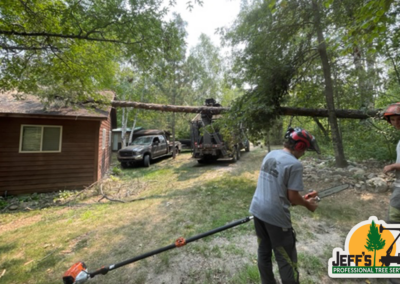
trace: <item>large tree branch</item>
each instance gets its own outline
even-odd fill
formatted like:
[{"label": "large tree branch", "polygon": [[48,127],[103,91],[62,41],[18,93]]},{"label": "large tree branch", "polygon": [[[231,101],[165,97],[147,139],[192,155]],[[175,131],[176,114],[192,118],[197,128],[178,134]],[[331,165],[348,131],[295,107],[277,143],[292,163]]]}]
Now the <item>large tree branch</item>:
[{"label": "large tree branch", "polygon": [[[212,107],[202,106],[198,107],[194,106],[188,106],[166,105],[149,103],[145,103],[128,101],[112,101],[111,104],[114,107],[133,107],[139,109],[144,109],[158,111],[171,112],[194,113],[208,113],[217,114],[229,111],[229,108],[225,107]],[[285,107],[281,107],[279,112],[283,115],[303,116],[316,117],[328,117],[328,109],[309,109],[305,108]],[[348,109],[337,109],[335,111],[337,118],[362,119],[373,117],[378,117],[380,110],[370,110],[366,112],[358,110]]]},{"label": "large tree branch", "polygon": [[132,42],[123,41],[111,39],[94,37],[90,37],[90,34],[79,35],[69,34],[59,34],[55,33],[39,32],[18,32],[13,30],[9,31],[5,30],[0,30],[0,35],[5,35],[9,36],[12,35],[16,36],[35,37],[52,37],[56,38],[73,39],[84,40],[102,42],[116,43],[123,44],[131,45],[135,44],[139,44],[143,42],[143,40]]},{"label": "large tree branch", "polygon": [[55,47],[47,46],[38,47],[22,46],[13,46],[2,44],[0,44],[0,48],[5,49],[3,50],[14,51],[23,51],[23,50],[27,51],[31,51],[48,50],[52,49]]}]

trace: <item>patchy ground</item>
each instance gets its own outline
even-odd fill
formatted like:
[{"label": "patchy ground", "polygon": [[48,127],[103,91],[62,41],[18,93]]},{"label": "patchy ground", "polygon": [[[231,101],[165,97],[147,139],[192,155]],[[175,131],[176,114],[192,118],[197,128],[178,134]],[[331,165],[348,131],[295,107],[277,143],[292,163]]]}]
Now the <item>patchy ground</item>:
[{"label": "patchy ground", "polygon": [[[347,169],[338,169],[333,166],[332,160],[304,158],[303,162],[305,186],[311,189],[320,190],[341,184],[350,184],[349,188],[341,192],[321,200],[320,207],[315,214],[310,214],[303,208],[293,208],[292,218],[298,235],[297,245],[300,261],[302,283],[386,283],[386,280],[374,279],[330,279],[327,275],[326,265],[334,247],[343,247],[348,232],[356,224],[355,220],[367,220],[369,216],[376,216],[381,220],[385,220],[390,193],[389,187],[394,177],[381,175],[383,164],[370,160],[351,164]],[[114,283],[145,283],[149,284],[172,283],[186,284],[193,283],[255,283],[235,278],[244,267],[256,266],[257,243],[251,223],[247,223],[239,235],[235,233],[236,227],[227,234],[219,235],[192,243],[186,246],[150,259],[143,265],[129,265],[123,273],[135,275],[135,278],[116,278],[115,274],[106,276]],[[181,205],[187,192],[170,193],[161,188],[148,196],[157,180],[136,177],[123,182],[110,178],[105,183],[81,192],[61,192],[16,198],[11,200],[1,209],[2,213],[9,214],[7,219],[0,219],[0,232],[12,235],[15,231],[43,222],[44,216],[39,213],[41,209],[60,207],[55,214],[62,216],[71,214],[80,207],[92,204],[105,203],[138,204],[138,201],[160,198],[156,205],[160,213],[142,216],[146,219],[146,228],[162,222],[170,210],[185,210]],[[179,175],[172,178],[169,184],[178,189],[184,186],[202,184],[207,181],[226,175],[234,177],[239,175],[245,179],[255,181],[258,175],[258,169],[265,151],[260,149],[254,153],[244,153],[238,163],[225,162],[207,165],[200,165],[183,155],[178,160],[179,164],[177,172],[186,171],[184,175]],[[99,228],[85,233],[69,241],[69,245],[63,248],[63,255],[69,255],[79,248],[97,238]],[[133,236],[128,241],[140,246],[142,253],[154,248],[145,246],[147,239],[137,239],[132,235],[138,231],[132,228],[127,235]],[[378,178],[386,184],[387,190],[373,186],[367,181]],[[176,219],[182,228],[191,228],[193,223]],[[154,166],[162,172],[168,166],[168,160]],[[117,226],[117,222],[109,222],[105,225],[111,229]],[[125,214],[122,218],[141,218],[133,213],[129,217]],[[38,214],[24,216],[24,212],[38,212]],[[315,264],[307,263],[314,258],[320,261]],[[248,206],[248,200],[244,200],[242,206]],[[0,276],[3,271],[0,260]],[[124,256],[116,258],[123,262]],[[103,279],[100,283],[111,283]]]}]

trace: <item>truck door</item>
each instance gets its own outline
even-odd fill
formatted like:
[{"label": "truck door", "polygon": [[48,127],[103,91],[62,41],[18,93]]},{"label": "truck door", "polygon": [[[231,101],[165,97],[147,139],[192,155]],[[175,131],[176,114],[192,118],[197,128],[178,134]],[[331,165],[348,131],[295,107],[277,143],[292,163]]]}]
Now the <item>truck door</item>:
[{"label": "truck door", "polygon": [[159,146],[159,156],[162,155],[164,155],[168,153],[168,147],[166,139],[165,140],[164,136],[160,135],[159,137],[160,141]]},{"label": "truck door", "polygon": [[151,149],[152,157],[155,158],[159,156],[159,152],[160,142],[158,135],[157,137],[154,137],[152,143]]}]

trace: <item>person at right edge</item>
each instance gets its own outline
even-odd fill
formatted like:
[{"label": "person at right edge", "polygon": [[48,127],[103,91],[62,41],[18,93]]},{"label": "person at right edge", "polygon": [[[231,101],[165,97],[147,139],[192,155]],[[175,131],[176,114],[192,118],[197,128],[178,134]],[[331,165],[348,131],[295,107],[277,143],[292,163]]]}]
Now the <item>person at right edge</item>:
[{"label": "person at right edge", "polygon": [[310,133],[301,128],[288,128],[285,137],[283,149],[270,151],[264,158],[261,167],[257,186],[250,207],[250,212],[254,217],[254,223],[256,234],[258,238],[258,267],[262,283],[263,284],[277,283],[274,276],[272,261],[272,252],[273,250],[279,269],[280,278],[283,284],[299,283],[299,273],[297,263],[297,257],[295,232],[292,227],[290,212],[290,206],[300,205],[306,207],[309,211],[314,212],[318,206],[316,200],[312,198],[307,199],[301,196],[299,192],[304,190],[302,177],[303,173],[303,169],[302,165],[298,159],[304,155],[306,150],[312,150],[320,153],[319,148],[315,139]]},{"label": "person at right edge", "polygon": [[[393,191],[391,196],[388,210],[387,223],[396,224],[400,224],[400,141],[399,141],[396,148],[397,157],[395,163],[385,166],[383,169],[384,174],[387,174],[388,172],[395,171],[395,181],[393,185]],[[393,126],[396,130],[400,130],[400,102],[391,104],[387,107],[384,113],[384,119]],[[388,283],[400,283],[400,278],[394,279],[388,279]]]}]

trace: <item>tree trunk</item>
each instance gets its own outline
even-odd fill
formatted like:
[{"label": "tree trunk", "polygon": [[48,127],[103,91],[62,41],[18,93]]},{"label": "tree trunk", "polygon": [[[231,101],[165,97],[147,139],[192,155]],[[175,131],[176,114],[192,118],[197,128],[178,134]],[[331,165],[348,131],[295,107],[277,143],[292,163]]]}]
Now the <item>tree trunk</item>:
[{"label": "tree trunk", "polygon": [[[172,143],[173,147],[172,152],[172,158],[175,159],[176,157],[175,139],[175,113],[172,113]],[[173,93],[173,102],[172,100],[173,105],[175,104],[176,100],[176,91],[174,88]]]},{"label": "tree trunk", "polygon": [[318,46],[318,51],[321,59],[323,70],[324,77],[325,81],[325,95],[327,104],[329,125],[331,125],[331,130],[333,146],[334,149],[336,166],[339,167],[346,167],[348,164],[345,158],[343,148],[342,140],[340,134],[336,115],[335,111],[334,100],[334,93],[332,79],[331,75],[330,64],[328,58],[325,41],[321,25],[320,15],[320,11],[317,1],[313,0],[314,20],[314,26],[316,30],[319,45]]},{"label": "tree trunk", "polygon": [[127,125],[128,115],[126,109],[126,107],[123,107],[122,110],[121,127],[121,138],[122,144],[121,146],[122,148],[126,147],[126,133]]},{"label": "tree trunk", "polygon": [[138,114],[138,110],[136,110],[136,111],[132,127],[129,137],[128,141],[128,145],[132,142],[132,138],[134,133],[134,130],[136,126],[136,123]]},{"label": "tree trunk", "polygon": [[315,116],[313,119],[316,124],[317,124],[318,128],[322,131],[325,138],[329,138],[328,132],[318,119]]},{"label": "tree trunk", "polygon": [[[218,114],[229,111],[229,107],[212,107],[200,106],[202,107],[192,106],[165,105],[149,103],[145,103],[128,101],[112,101],[111,104],[114,107],[133,107],[137,109],[143,109],[157,111],[168,112],[191,113],[207,113]],[[327,109],[309,109],[305,108],[285,107],[281,107],[280,110],[281,115],[296,116],[319,117],[329,117]],[[379,109],[373,110],[363,111],[351,109],[336,109],[334,111],[337,118],[360,119],[365,119],[373,117],[378,117],[380,111]]]}]

